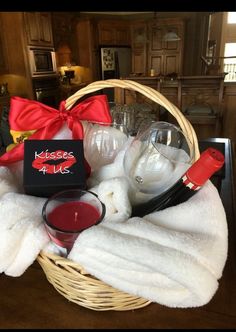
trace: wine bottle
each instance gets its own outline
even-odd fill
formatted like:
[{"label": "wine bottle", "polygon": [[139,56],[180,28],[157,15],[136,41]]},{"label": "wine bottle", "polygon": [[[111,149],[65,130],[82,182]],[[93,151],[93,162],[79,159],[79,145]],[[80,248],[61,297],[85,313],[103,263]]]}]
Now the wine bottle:
[{"label": "wine bottle", "polygon": [[187,200],[196,193],[211,176],[223,166],[224,162],[224,155],[218,150],[214,148],[210,147],[203,152],[200,157],[183,175],[173,186],[166,191],[159,195],[154,197],[148,201],[137,205],[132,208],[132,213],[131,217],[137,216],[142,217],[147,214],[167,208],[181,203]]}]

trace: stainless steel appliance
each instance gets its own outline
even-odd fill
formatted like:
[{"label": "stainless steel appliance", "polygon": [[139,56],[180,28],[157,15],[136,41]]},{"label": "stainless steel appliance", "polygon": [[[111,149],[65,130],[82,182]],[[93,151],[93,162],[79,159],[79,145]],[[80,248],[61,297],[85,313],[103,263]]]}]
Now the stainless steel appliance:
[{"label": "stainless steel appliance", "polygon": [[48,47],[41,47],[29,46],[28,48],[29,60],[30,68],[32,77],[47,76],[53,76],[57,75],[56,58],[54,48]]},{"label": "stainless steel appliance", "polygon": [[[120,78],[129,76],[132,70],[131,49],[130,47],[107,47],[103,46],[105,47],[100,47],[100,49],[101,79],[103,80],[115,78]],[[104,89],[103,92],[106,93],[110,102],[114,102],[114,89]]]}]

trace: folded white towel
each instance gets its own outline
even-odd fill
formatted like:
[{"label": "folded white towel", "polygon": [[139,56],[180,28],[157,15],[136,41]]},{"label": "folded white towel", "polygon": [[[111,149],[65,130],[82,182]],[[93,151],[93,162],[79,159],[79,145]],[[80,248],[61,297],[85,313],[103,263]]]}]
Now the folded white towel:
[{"label": "folded white towel", "polygon": [[25,195],[17,192],[17,184],[14,180],[14,176],[7,167],[0,167],[0,212],[0,273],[5,272],[5,274],[12,276],[20,276],[37,257],[40,251],[49,242],[49,238],[42,223],[41,213],[45,198],[42,198]]},{"label": "folded white towel", "polygon": [[107,218],[104,222],[85,231],[78,237],[68,257],[82,265],[88,272],[116,288],[137,296],[141,296],[155,302],[171,307],[196,307],[206,304],[215,293],[218,287],[218,280],[221,276],[227,256],[227,227],[225,213],[216,188],[209,182],[196,195],[186,202],[174,207],[148,215],[143,218],[131,218],[122,222],[116,222],[111,218]]},{"label": "folded white towel", "polygon": [[9,168],[7,167],[0,167],[0,196],[1,196],[6,193],[11,192],[18,191],[18,189],[16,185],[16,180],[13,174]]},{"label": "folded white towel", "polygon": [[[21,240],[18,245],[18,249],[16,254],[14,258],[5,270],[5,274],[7,275],[16,277],[22,275],[29,266],[34,262],[37,257],[39,253],[45,246],[49,242],[49,238],[45,231],[44,226],[41,221],[42,221],[40,217],[36,218],[36,216],[33,222],[31,218],[24,219],[21,223],[17,222],[17,229],[21,231],[23,230],[23,236],[21,236]],[[10,241],[14,242],[15,237],[11,237]]]},{"label": "folded white towel", "polygon": [[128,193],[129,187],[129,183],[125,177],[117,177],[111,179],[102,181],[97,188],[97,193],[101,201],[105,204],[106,208],[106,213],[105,218],[109,220],[109,221],[117,221],[115,222],[127,220],[131,214],[132,208],[129,199]]}]

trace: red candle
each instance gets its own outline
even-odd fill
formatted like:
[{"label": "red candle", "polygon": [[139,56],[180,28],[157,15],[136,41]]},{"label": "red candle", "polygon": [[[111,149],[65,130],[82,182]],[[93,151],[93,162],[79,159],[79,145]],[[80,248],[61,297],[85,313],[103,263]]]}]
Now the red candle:
[{"label": "red candle", "polygon": [[73,201],[71,202],[67,202],[57,206],[56,208],[49,213],[48,217],[48,221],[54,226],[59,229],[63,231],[80,231],[93,225],[99,220],[100,214],[98,210],[93,206],[85,202],[79,202]]},{"label": "red candle", "polygon": [[66,248],[70,251],[76,239],[81,232],[86,229],[101,222],[105,214],[105,206],[93,192],[77,189],[73,189],[60,192],[52,196],[45,203],[42,212],[47,232],[53,242],[62,247]]}]

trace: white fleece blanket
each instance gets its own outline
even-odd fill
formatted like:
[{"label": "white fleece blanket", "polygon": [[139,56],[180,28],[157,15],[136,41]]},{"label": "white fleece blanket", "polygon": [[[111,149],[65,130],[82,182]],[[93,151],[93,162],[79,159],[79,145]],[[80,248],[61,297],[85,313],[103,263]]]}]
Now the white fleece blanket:
[{"label": "white fleece blanket", "polygon": [[85,231],[78,237],[70,253],[68,258],[81,264],[88,272],[116,288],[167,306],[184,308],[201,306],[209,302],[218,288],[218,281],[221,277],[227,256],[228,244],[228,232],[225,212],[217,190],[209,180],[202,189],[187,201],[177,206],[153,213],[142,218],[129,218],[131,210],[131,204],[147,200],[147,194],[142,197],[134,191],[124,173],[123,162],[125,151],[131,142],[127,142],[127,146],[119,153],[113,163],[102,167],[90,177],[90,185],[97,185],[90,190],[95,191],[108,208],[104,221],[100,224]]},{"label": "white fleece blanket", "polygon": [[16,179],[11,171],[6,167],[0,167],[0,273],[4,272],[6,275],[15,276],[19,276],[34,262],[42,248],[50,241],[45,231],[41,216],[42,207],[46,199],[44,198],[28,196],[21,193]]},{"label": "white fleece blanket", "polygon": [[[129,203],[119,207],[114,196],[113,198],[117,211],[114,215],[108,215],[102,223],[87,230],[80,234],[68,257],[79,263],[91,274],[116,288],[170,307],[196,307],[208,303],[218,288],[218,280],[222,274],[227,255],[227,227],[225,213],[217,191],[210,181],[198,193],[185,203],[148,215],[143,218],[128,218],[124,216],[119,218],[123,211],[128,211],[130,207]],[[112,185],[118,178],[107,181]],[[102,183],[99,189],[105,188]],[[126,195],[125,188],[122,195]]]},{"label": "white fleece blanket", "polygon": [[[143,218],[129,218],[131,213],[131,203],[135,195],[134,190],[124,175],[123,164],[124,151],[121,151],[113,163],[103,167],[90,178],[90,188],[98,194],[100,199],[105,203],[107,210],[105,218],[102,223],[81,233],[70,253],[68,258],[80,263],[89,273],[118,289],[170,307],[197,307],[205,304],[211,300],[218,287],[218,281],[221,277],[227,256],[228,233],[225,212],[217,190],[210,181],[194,196],[186,202],[174,207],[148,215]],[[9,169],[5,167],[0,167],[0,271],[11,276],[20,276],[37,257],[41,249],[58,253],[58,249],[52,245],[42,224],[41,211],[45,199],[22,194],[22,163],[17,163]]]}]

